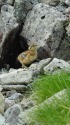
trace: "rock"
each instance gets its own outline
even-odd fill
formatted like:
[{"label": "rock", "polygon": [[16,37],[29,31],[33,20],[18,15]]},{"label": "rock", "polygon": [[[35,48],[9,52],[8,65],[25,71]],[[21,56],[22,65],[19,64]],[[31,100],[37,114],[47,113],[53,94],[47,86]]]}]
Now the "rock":
[{"label": "rock", "polygon": [[17,92],[13,94],[9,97],[8,98],[9,100],[13,100],[17,103],[21,101],[23,97],[24,96],[20,93],[17,93]]},{"label": "rock", "polygon": [[70,5],[70,0],[60,0],[60,2],[67,4],[69,7]]},{"label": "rock", "polygon": [[5,119],[0,113],[0,125],[4,125],[3,124],[5,120]]},{"label": "rock", "polygon": [[4,85],[6,84],[2,85],[3,89],[3,90],[7,91],[8,90],[15,90],[19,92],[25,92],[27,90],[27,86],[25,85]]},{"label": "rock", "polygon": [[13,65],[13,61],[15,65],[15,61],[18,54],[18,49],[17,49],[19,45],[19,54],[20,52],[20,45],[18,41],[18,40],[20,41],[18,36],[19,36],[20,31],[21,29],[21,25],[17,23],[17,21],[15,17],[14,16],[14,7],[7,4],[7,5],[2,6],[1,10],[1,14],[0,27],[0,35],[1,33],[0,38],[0,55],[1,59],[0,61],[0,65],[3,65],[1,66],[0,67],[0,68],[4,67],[8,68],[9,71],[9,66],[10,68],[9,63],[11,66],[11,62]]},{"label": "rock", "polygon": [[70,23],[66,28],[68,36],[70,37]]},{"label": "rock", "polygon": [[14,4],[14,0],[0,0],[0,5],[8,4],[13,5]]},{"label": "rock", "polygon": [[32,82],[33,76],[33,74],[34,76],[33,71],[29,71],[28,69],[19,69],[17,70],[7,74],[0,75],[0,84],[3,85],[12,85],[10,84],[14,85],[13,84],[17,85],[20,84],[18,85],[23,84],[27,84],[31,82]]},{"label": "rock", "polygon": [[70,65],[68,63],[61,59],[54,58],[45,68],[44,66],[44,72],[45,74],[50,73],[56,73],[57,71],[57,74],[60,69],[66,70],[65,69],[70,67]]},{"label": "rock", "polygon": [[[15,9],[14,13],[15,17],[16,17],[18,22],[24,23],[26,16],[27,13],[32,9],[32,5],[29,0],[20,0],[22,1],[18,0],[19,1],[15,0],[14,7],[14,11]],[[21,14],[20,15],[20,13],[21,13]]]},{"label": "rock", "polygon": [[56,6],[59,2],[59,0],[38,0],[39,2],[47,4],[54,6]]},{"label": "rock", "polygon": [[36,63],[30,64],[32,65],[28,68],[31,70],[38,72],[38,74],[43,73],[43,68],[48,65],[51,61],[53,59],[49,58],[46,58],[48,59],[44,59],[39,62],[40,63]]},{"label": "rock", "polygon": [[65,13],[70,14],[70,7],[68,7],[65,11]]},{"label": "rock", "polygon": [[13,100],[11,100],[7,98],[5,100],[5,110],[6,110],[11,107],[15,104],[15,101]]},{"label": "rock", "polygon": [[5,103],[4,97],[0,91],[0,113],[4,113]]},{"label": "rock", "polygon": [[27,110],[32,107],[34,106],[34,101],[30,98],[23,98],[23,99],[20,103],[21,106],[23,110]]},{"label": "rock", "polygon": [[[21,35],[24,37],[25,37],[29,40],[28,43],[29,44],[31,44],[31,42],[35,42],[38,46],[38,54],[40,59],[45,58],[53,56],[53,57],[57,55],[57,59],[59,55],[58,55],[57,51],[59,47],[60,45],[61,47],[61,42],[64,36],[65,31],[64,28],[64,23],[66,19],[66,18],[63,14],[63,13],[59,11],[54,7],[52,7],[48,5],[40,3],[40,4],[35,5],[32,10],[33,11],[31,11],[27,14],[26,21],[25,21]],[[63,57],[64,53],[64,49],[63,52],[62,58],[65,58]],[[67,54],[65,54],[65,57],[67,57]],[[54,53],[56,52],[57,54]],[[67,50],[66,51],[67,53]]]},{"label": "rock", "polygon": [[19,119],[18,116],[22,110],[21,106],[17,104],[15,104],[15,105],[7,109],[4,115],[5,119],[5,124],[8,123],[10,125],[19,125],[16,123],[20,122],[17,120]]},{"label": "rock", "polygon": [[8,91],[7,90],[6,95],[7,98],[11,96],[16,93],[18,92],[15,90],[10,90],[12,91]]},{"label": "rock", "polygon": [[3,88],[2,87],[1,85],[0,87],[0,92],[1,92]]}]

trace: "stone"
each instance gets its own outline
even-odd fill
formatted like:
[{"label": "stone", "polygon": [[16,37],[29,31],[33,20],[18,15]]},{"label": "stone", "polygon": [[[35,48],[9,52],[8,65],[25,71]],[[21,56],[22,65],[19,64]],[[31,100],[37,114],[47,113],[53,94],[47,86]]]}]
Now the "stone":
[{"label": "stone", "polygon": [[[65,15],[63,15],[63,13],[59,11],[54,7],[41,3],[36,5],[35,5],[31,11],[27,14],[26,21],[25,21],[21,35],[26,38],[28,39],[28,44],[32,44],[30,43],[35,42],[37,44],[38,48],[38,53],[39,57],[37,58],[44,59],[50,57],[56,57],[58,58],[59,56],[57,52],[58,49],[62,42],[61,42],[64,36],[63,34],[65,33],[64,24],[64,23],[66,19]],[[64,49],[63,52],[62,57],[63,59],[68,56],[67,55],[66,53],[64,58],[63,56],[64,54]],[[57,54],[54,53],[56,52]],[[68,50],[70,50],[69,48]],[[67,50],[66,51],[67,53]]]},{"label": "stone", "polygon": [[28,68],[31,70],[38,72],[38,74],[43,73],[43,68],[48,65],[51,61],[53,59],[50,58],[46,58],[48,59],[44,59],[42,60],[38,63],[39,62],[31,64],[32,65]]},{"label": "stone", "polygon": [[19,92],[25,92],[27,90],[27,86],[25,85],[4,85],[6,84],[2,85],[3,90],[7,91],[6,90],[8,91],[9,90],[15,90]]},{"label": "stone", "polygon": [[4,125],[3,124],[5,120],[5,119],[0,113],[0,125]]},{"label": "stone", "polygon": [[28,110],[28,109],[33,107],[34,106],[34,102],[30,97],[28,98],[23,98],[23,99],[20,103],[21,106],[23,110]]},{"label": "stone", "polygon": [[3,85],[12,85],[10,84],[14,85],[12,84],[18,85],[23,84],[21,85],[26,84],[27,84],[31,82],[32,82],[33,78],[33,74],[34,76],[33,71],[29,71],[28,69],[18,69],[18,70],[11,72],[7,74],[4,74],[0,75],[0,84]]},{"label": "stone", "polygon": [[[14,14],[17,19],[18,22],[24,23],[26,16],[26,15],[29,11],[30,10],[32,9],[32,5],[29,0],[15,0],[14,7]],[[21,14],[20,15],[20,13],[21,13]]]},{"label": "stone", "polygon": [[4,97],[0,91],[0,113],[4,113],[5,103]]},{"label": "stone", "polygon": [[18,118],[19,120],[18,116],[22,110],[21,106],[17,104],[15,104],[15,105],[7,109],[4,115],[5,119],[5,123],[7,123],[11,125],[11,124],[14,125],[19,125],[17,124],[18,122]]},{"label": "stone", "polygon": [[67,4],[69,7],[70,5],[70,0],[60,0],[60,2]]},{"label": "stone", "polygon": [[11,100],[7,98],[5,100],[5,110],[6,110],[11,107],[15,104],[15,101],[13,100]]},{"label": "stone", "polygon": [[38,0],[39,2],[47,4],[54,6],[56,6],[59,2],[59,0]]},{"label": "stone", "polygon": [[11,96],[16,93],[18,92],[14,89],[13,91],[12,88],[10,92],[10,90],[6,92],[6,96],[7,98]]},{"label": "stone", "polygon": [[[12,44],[14,44],[14,40],[16,36],[16,35],[18,32],[20,28],[20,26],[17,22],[15,17],[14,16],[14,7],[7,4],[7,5],[2,6],[1,9],[1,13],[0,28],[0,34],[1,34],[0,38],[1,36],[0,41],[0,56],[1,58],[0,63],[2,66],[4,62],[5,66],[7,62],[8,63],[10,57],[11,62],[12,61],[11,58],[12,55],[11,54],[9,51],[13,51],[15,53],[12,49]],[[7,56],[11,56],[9,57]],[[16,48],[15,49],[16,51]]]},{"label": "stone", "polygon": [[70,23],[66,28],[68,36],[70,37]]},{"label": "stone", "polygon": [[7,98],[10,100],[12,100],[16,103],[20,102],[22,100],[23,96],[21,93],[17,93],[17,92],[13,94],[9,97]]},{"label": "stone", "polygon": [[0,0],[0,5],[8,4],[13,5],[14,4],[14,0]]},{"label": "stone", "polygon": [[57,74],[60,69],[62,70],[66,70],[65,69],[70,67],[70,65],[68,63],[61,59],[54,58],[48,65],[44,67],[44,72],[45,74],[52,73],[56,73],[57,71]]}]

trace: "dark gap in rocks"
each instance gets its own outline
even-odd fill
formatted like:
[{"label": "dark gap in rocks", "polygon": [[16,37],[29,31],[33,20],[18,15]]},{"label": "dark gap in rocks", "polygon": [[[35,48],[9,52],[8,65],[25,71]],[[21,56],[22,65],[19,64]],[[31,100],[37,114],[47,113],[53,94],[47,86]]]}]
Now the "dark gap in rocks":
[{"label": "dark gap in rocks", "polygon": [[40,18],[42,19],[46,18],[45,17],[45,15]]},{"label": "dark gap in rocks", "polygon": [[10,68],[8,67],[12,68],[15,68],[16,69],[21,67],[21,64],[18,62],[17,57],[20,53],[28,49],[27,40],[27,39],[19,35],[20,31],[20,29],[15,35],[13,31],[10,32],[8,36],[5,40],[3,46],[3,50],[1,56],[2,67],[0,68]]},{"label": "dark gap in rocks", "polygon": [[50,52],[46,51],[43,47],[40,47],[38,50],[38,58],[39,60],[49,58],[51,57]]}]

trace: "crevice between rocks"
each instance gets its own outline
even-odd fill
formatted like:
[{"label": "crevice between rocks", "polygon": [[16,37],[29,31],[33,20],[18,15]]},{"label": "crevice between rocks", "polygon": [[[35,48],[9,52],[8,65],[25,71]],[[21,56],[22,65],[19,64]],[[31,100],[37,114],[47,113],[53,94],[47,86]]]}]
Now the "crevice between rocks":
[{"label": "crevice between rocks", "polygon": [[21,67],[21,64],[18,62],[17,57],[20,53],[28,49],[27,39],[21,36],[20,35],[21,29],[22,31],[22,26],[20,25],[19,29],[16,33],[15,30],[12,30],[8,35],[6,38],[2,47],[3,50],[1,55],[1,59],[0,60],[1,60],[1,64],[0,68],[13,68],[17,69],[17,68]]}]

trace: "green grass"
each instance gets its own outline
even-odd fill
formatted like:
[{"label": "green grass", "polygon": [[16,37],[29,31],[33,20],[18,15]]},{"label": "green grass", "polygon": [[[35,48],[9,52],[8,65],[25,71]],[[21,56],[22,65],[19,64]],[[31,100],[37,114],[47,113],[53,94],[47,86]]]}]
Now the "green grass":
[{"label": "green grass", "polygon": [[35,100],[38,104],[42,102],[46,99],[47,99],[55,94],[60,91],[64,89],[69,89],[70,87],[70,73],[59,73],[59,74],[44,76],[46,75],[41,76],[39,79],[34,82],[32,86],[33,94],[33,99],[35,99]]},{"label": "green grass", "polygon": [[[32,84],[32,88],[33,92],[32,96],[33,100],[35,100],[37,106],[38,106],[36,110],[35,110],[29,115],[33,115],[31,117],[34,122],[34,123],[31,124],[34,125],[35,121],[36,123],[37,121],[38,125],[70,125],[70,73],[62,73],[58,74],[45,76],[42,76]],[[62,95],[61,99],[57,98],[58,97],[54,98],[56,97],[53,98],[51,103],[49,104],[44,103],[46,99],[47,102],[48,100],[48,99],[53,97],[56,93],[60,93],[58,92],[65,90],[63,89],[67,90],[67,94],[66,92],[65,95]]]}]

